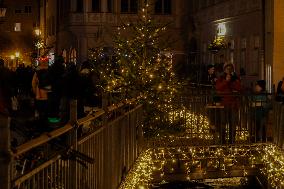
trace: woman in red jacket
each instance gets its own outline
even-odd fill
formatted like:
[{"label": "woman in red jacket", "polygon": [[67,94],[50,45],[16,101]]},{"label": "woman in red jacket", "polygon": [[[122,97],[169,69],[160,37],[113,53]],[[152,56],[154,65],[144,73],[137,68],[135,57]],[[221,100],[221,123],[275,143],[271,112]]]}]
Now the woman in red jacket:
[{"label": "woman in red jacket", "polygon": [[234,67],[232,63],[227,63],[223,66],[224,71],[223,75],[219,78],[218,79],[216,83],[216,90],[218,94],[221,98],[221,103],[224,107],[224,111],[225,115],[221,117],[221,139],[222,143],[226,143],[226,125],[228,125],[229,129],[229,143],[232,144],[235,142],[236,128],[237,121],[236,117],[238,112],[239,103],[238,98],[239,97],[235,95],[240,92],[241,88],[241,83],[239,79],[234,71]]}]

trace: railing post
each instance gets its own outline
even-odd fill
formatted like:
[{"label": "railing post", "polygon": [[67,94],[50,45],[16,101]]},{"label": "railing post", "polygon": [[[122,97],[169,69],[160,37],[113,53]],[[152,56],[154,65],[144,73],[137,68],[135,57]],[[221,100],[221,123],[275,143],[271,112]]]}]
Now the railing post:
[{"label": "railing post", "polygon": [[[70,103],[70,122],[73,126],[75,128],[71,130],[69,136],[68,142],[68,146],[72,146],[72,149],[77,150],[77,112],[77,100],[71,100]],[[75,161],[71,161],[70,163],[70,167],[69,172],[70,176],[69,181],[70,185],[69,185],[71,189],[77,189],[77,179],[78,171],[77,162]]]},{"label": "railing post", "polygon": [[10,119],[11,118],[0,115],[0,177],[1,189],[10,189],[11,181],[11,173],[12,155],[10,145],[11,142],[10,137]]}]

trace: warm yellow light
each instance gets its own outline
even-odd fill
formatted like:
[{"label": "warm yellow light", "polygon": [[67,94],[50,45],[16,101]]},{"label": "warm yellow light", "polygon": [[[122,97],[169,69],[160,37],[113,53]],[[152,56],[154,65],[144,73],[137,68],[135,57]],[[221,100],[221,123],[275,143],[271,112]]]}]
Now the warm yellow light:
[{"label": "warm yellow light", "polygon": [[217,27],[217,35],[220,36],[225,36],[226,35],[226,31],[227,31],[225,23],[219,23]]},{"label": "warm yellow light", "polygon": [[15,56],[17,59],[20,55],[20,53],[19,52],[15,52]]},{"label": "warm yellow light", "polygon": [[15,55],[11,55],[10,57],[12,61],[13,60],[15,59]]},{"label": "warm yellow light", "polygon": [[35,29],[34,31],[36,36],[40,36],[41,34],[41,30],[39,29]]}]

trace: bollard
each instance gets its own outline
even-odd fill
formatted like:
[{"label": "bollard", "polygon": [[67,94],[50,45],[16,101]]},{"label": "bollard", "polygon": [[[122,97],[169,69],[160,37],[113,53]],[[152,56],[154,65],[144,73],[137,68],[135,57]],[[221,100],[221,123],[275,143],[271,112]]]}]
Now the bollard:
[{"label": "bollard", "polygon": [[10,185],[12,179],[11,177],[11,173],[12,155],[10,143],[11,143],[10,136],[10,118],[8,117],[6,117],[0,114],[0,160],[0,177],[1,189],[9,189],[11,188]]}]

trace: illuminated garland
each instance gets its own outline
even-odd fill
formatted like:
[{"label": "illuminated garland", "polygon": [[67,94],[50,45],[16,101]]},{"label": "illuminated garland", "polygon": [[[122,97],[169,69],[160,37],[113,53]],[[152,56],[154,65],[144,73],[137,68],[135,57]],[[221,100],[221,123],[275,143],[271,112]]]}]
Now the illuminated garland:
[{"label": "illuminated garland", "polygon": [[271,183],[272,187],[284,187],[284,152],[280,148],[275,145],[271,145],[264,146],[262,157],[262,161],[265,166],[264,167],[261,171],[268,179],[269,182]]},{"label": "illuminated garland", "polygon": [[119,188],[120,189],[147,189],[150,184],[152,180],[152,174],[155,169],[154,164],[152,160],[152,153],[154,153],[150,150],[148,150],[146,151],[140,155],[137,161],[134,165],[131,171],[130,171],[125,179]]},{"label": "illuminated garland", "polygon": [[[151,184],[158,180],[162,180],[162,184],[166,182],[165,175],[170,173],[171,174],[175,173],[175,169],[179,164],[179,167],[185,167],[186,174],[188,175],[187,179],[191,180],[190,176],[192,172],[201,171],[206,179],[207,170],[217,170],[222,171],[224,176],[230,174],[230,171],[237,169],[242,171],[242,176],[246,177],[250,168],[255,168],[258,166],[266,165],[260,170],[267,178],[272,187],[276,188],[280,186],[284,187],[284,153],[276,146],[272,144],[255,144],[253,145],[227,146],[186,147],[160,148],[153,148],[149,149],[140,157],[132,170],[131,170],[123,184],[120,188],[123,189],[133,188],[142,189],[151,188]],[[214,181],[219,184],[228,182],[228,180],[219,179]],[[207,162],[206,167],[203,167],[203,162],[205,158]],[[239,179],[233,179],[237,184]]]}]

